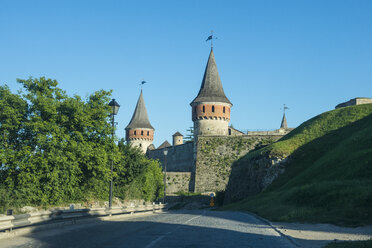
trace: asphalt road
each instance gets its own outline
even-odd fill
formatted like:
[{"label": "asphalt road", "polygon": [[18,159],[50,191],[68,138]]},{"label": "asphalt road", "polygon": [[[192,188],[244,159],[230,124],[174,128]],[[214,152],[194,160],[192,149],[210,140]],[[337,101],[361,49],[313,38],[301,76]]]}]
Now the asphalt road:
[{"label": "asphalt road", "polygon": [[146,247],[144,248],[159,247],[163,248],[172,247],[250,247],[254,248],[267,247],[273,248],[286,247],[296,247],[287,238],[282,236],[276,231],[268,225],[255,217],[248,214],[236,212],[226,212],[214,211],[194,210],[192,211],[178,211],[144,216],[133,218],[114,219],[87,224],[79,224],[45,231],[30,233],[26,235],[0,240],[0,247],[103,247],[107,248],[126,247]]}]

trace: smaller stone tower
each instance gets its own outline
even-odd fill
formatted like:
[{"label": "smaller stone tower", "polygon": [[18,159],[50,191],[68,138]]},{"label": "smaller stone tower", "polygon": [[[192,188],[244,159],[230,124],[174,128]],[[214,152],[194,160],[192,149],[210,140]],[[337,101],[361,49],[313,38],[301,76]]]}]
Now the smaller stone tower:
[{"label": "smaller stone tower", "polygon": [[182,145],[183,143],[183,135],[181,133],[177,132],[174,134],[173,135],[173,146]]},{"label": "smaller stone tower", "polygon": [[126,132],[126,139],[127,143],[133,146],[138,147],[145,153],[146,153],[148,147],[152,144],[154,136],[154,129],[150,123],[148,116],[147,111],[143,97],[142,89],[134,112],[131,120],[127,127],[125,128]]},{"label": "smaller stone tower", "polygon": [[288,129],[287,121],[286,118],[285,113],[284,111],[283,116],[281,123],[280,129]]},{"label": "smaller stone tower", "polygon": [[216,62],[214,57],[213,48],[211,50],[206,67],[200,90],[196,98],[191,102],[192,112],[192,119],[194,123],[194,136],[196,141],[199,135],[209,136],[216,135],[228,135],[228,124],[230,120],[230,109],[233,105],[225,95],[217,68]]}]

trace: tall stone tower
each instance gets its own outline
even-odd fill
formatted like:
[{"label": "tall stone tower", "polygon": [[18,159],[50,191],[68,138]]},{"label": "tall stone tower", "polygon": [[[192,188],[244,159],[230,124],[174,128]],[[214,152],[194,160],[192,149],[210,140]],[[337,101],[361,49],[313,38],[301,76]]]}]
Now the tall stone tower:
[{"label": "tall stone tower", "polygon": [[228,135],[228,124],[230,120],[230,109],[233,105],[225,95],[219,75],[213,51],[213,47],[211,50],[206,67],[200,90],[196,98],[191,102],[192,112],[192,118],[194,125],[194,136],[196,141],[199,135],[207,136],[220,135]]},{"label": "tall stone tower", "polygon": [[126,139],[127,143],[133,146],[138,147],[145,153],[146,153],[148,147],[152,144],[154,136],[154,129],[150,123],[148,116],[147,111],[143,97],[142,89],[134,112],[131,120],[127,127],[125,128],[126,132]]}]

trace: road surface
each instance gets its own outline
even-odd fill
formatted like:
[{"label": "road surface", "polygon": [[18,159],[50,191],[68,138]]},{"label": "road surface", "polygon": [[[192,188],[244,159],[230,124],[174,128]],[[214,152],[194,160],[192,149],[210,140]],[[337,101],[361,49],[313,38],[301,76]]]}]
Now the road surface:
[{"label": "road surface", "polygon": [[160,248],[175,247],[250,247],[258,248],[262,247],[279,248],[290,248],[297,247],[285,237],[280,235],[277,231],[262,221],[251,215],[238,212],[230,212],[198,210],[190,211],[177,211],[159,214],[149,215],[132,218],[117,218],[104,221],[85,224],[79,224],[57,228],[50,230],[30,233],[22,236],[4,239],[0,240],[0,247],[76,247],[103,247],[108,248],[129,247]]}]

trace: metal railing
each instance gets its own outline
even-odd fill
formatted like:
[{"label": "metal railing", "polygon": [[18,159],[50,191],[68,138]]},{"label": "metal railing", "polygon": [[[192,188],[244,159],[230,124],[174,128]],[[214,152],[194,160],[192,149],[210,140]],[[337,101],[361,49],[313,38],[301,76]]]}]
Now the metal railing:
[{"label": "metal railing", "polygon": [[6,216],[0,216],[0,231],[4,231],[11,230],[14,228],[18,228],[36,225],[41,225],[51,223],[58,221],[69,220],[73,220],[81,218],[95,217],[99,217],[115,215],[128,214],[140,213],[153,212],[161,211],[167,207],[163,204],[153,204],[151,205],[134,206],[122,207],[114,207],[110,209],[104,208],[94,208],[90,209],[88,208],[82,209],[42,211],[38,212]]}]

